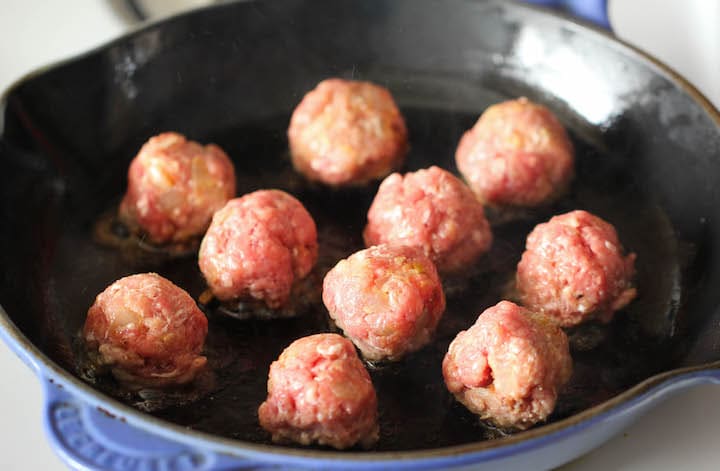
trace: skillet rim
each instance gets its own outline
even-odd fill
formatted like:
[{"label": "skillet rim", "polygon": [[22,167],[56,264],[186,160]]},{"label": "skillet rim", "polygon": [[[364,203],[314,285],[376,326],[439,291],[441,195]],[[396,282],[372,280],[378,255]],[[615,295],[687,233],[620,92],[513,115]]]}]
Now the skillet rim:
[{"label": "skillet rim", "polygon": [[[604,402],[561,420],[502,438],[435,448],[401,451],[337,451],[291,448],[279,445],[266,445],[227,438],[187,428],[142,412],[98,391],[55,363],[23,334],[0,304],[0,336],[22,360],[32,368],[41,381],[54,381],[67,388],[73,397],[86,405],[109,411],[118,419],[147,432],[194,447],[203,446],[216,453],[226,453],[241,459],[259,458],[266,461],[302,464],[307,458],[327,462],[352,461],[357,464],[390,461],[437,460],[465,455],[467,460],[494,459],[510,456],[522,450],[541,447],[545,443],[559,440],[573,433],[640,404],[653,392],[659,394],[671,390],[673,385],[689,381],[685,387],[704,380],[720,382],[720,360],[689,367],[672,369],[653,375]],[[499,0],[473,1],[503,8],[524,10],[559,23],[575,32],[600,36],[605,45],[629,56],[634,61],[645,62],[655,73],[666,78],[680,88],[715,122],[720,133],[720,113],[700,91],[679,73],[656,58],[599,27],[566,14],[531,5]],[[218,5],[212,5],[177,14],[133,27],[126,33],[80,54],[50,63],[28,72],[13,82],[0,96],[0,113],[4,114],[8,96],[23,83],[52,70],[96,54],[161,25],[213,9],[219,9],[242,3],[253,3],[259,0],[241,0]],[[45,395],[44,406],[48,406],[49,397]],[[0,141],[4,137],[0,128]],[[0,127],[4,119],[0,115]]]}]

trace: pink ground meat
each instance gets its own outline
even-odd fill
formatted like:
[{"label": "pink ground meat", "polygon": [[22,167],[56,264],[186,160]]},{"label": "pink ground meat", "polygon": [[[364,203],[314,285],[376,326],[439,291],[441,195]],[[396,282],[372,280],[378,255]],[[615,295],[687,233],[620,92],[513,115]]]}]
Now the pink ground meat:
[{"label": "pink ground meat", "polygon": [[362,184],[374,179],[382,178],[401,164],[408,149],[407,132],[404,120],[388,90],[372,83],[339,79],[328,79],[319,83],[315,89],[307,93],[292,115],[288,132],[288,136],[293,166],[309,179],[335,186]]},{"label": "pink ground meat", "polygon": [[434,265],[419,249],[411,247],[380,245],[360,251],[341,261],[327,274],[324,280],[322,297],[331,317],[360,350],[364,357],[370,360],[397,360],[408,353],[418,350],[430,341],[445,308],[445,299],[441,283]]},{"label": "pink ground meat", "polygon": [[634,272],[635,253],[623,257],[623,250],[614,227],[605,221],[585,211],[574,211],[551,218],[549,222],[536,226],[527,239],[526,248],[517,269],[516,282],[522,303],[530,309],[546,314],[563,327],[573,326],[590,319],[597,319],[602,322],[609,322],[616,311],[623,308],[635,298],[637,293],[632,283]]},{"label": "pink ground meat", "polygon": [[158,244],[184,241],[203,234],[210,222],[213,213],[235,195],[235,177],[233,164],[225,153],[218,146],[211,144],[203,146],[196,142],[187,140],[180,134],[168,132],[151,138],[143,147],[131,163],[128,174],[128,187],[119,209],[120,219],[134,231],[147,236],[151,242]]},{"label": "pink ground meat", "polygon": [[566,189],[574,173],[573,147],[563,126],[549,109],[523,98],[489,106],[473,127],[462,136],[456,151],[456,162],[460,172],[473,190],[484,203],[499,206],[535,206],[552,200]]},{"label": "pink ground meat", "polygon": [[482,419],[502,428],[523,430],[546,419],[554,409],[559,392],[571,376],[572,366],[567,337],[561,329],[545,318],[507,301],[502,301],[496,305],[484,311],[468,330],[460,332],[450,345],[442,366],[444,378],[449,391],[472,412]]},{"label": "pink ground meat", "polygon": [[192,380],[206,363],[206,359],[201,353],[208,328],[208,321],[188,293],[168,280],[154,273],[129,276],[116,281],[98,295],[88,312],[83,332],[83,336],[91,358],[100,366],[110,368],[114,376],[120,381],[131,385],[161,387],[184,384]]},{"label": "pink ground meat", "polygon": [[445,170],[433,166],[402,176],[396,173],[387,177],[381,184],[368,213],[368,222],[364,232],[365,242],[367,246],[382,244],[415,246],[423,250],[426,255],[432,259],[440,272],[454,272],[464,269],[490,248],[492,237],[489,225],[485,217],[482,205],[469,188],[457,178]]},{"label": "pink ground meat", "polygon": [[199,254],[199,266],[213,294],[219,299],[224,301],[249,297],[263,301],[271,308],[280,307],[288,301],[293,284],[308,275],[316,261],[318,253],[317,232],[313,218],[296,198],[280,190],[260,190],[230,201],[214,215],[211,225],[202,241]]},{"label": "pink ground meat", "polygon": [[305,445],[313,443],[344,449],[358,444],[366,448],[372,446],[377,440],[379,435],[377,401],[376,394],[369,375],[350,341],[336,334],[318,334],[299,339],[293,342],[270,367],[267,399],[259,408],[258,413],[260,425],[271,434],[274,442],[295,442]]}]

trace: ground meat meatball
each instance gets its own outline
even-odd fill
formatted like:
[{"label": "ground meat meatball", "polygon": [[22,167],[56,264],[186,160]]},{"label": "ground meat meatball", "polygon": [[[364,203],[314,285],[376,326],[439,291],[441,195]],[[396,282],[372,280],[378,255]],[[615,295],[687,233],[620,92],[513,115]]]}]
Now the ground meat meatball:
[{"label": "ground meat meatball", "polygon": [[503,301],[484,311],[468,330],[460,332],[450,345],[442,366],[446,385],[456,399],[481,418],[501,428],[523,430],[547,418],[555,406],[558,393],[569,379],[572,371],[572,361],[569,351],[568,339],[563,331],[545,318],[507,301]]},{"label": "ground meat meatball", "polygon": [[492,105],[483,113],[473,128],[463,135],[456,151],[456,160],[458,169],[481,200],[488,204],[499,206],[535,206],[552,200],[566,189],[574,173],[573,148],[565,130],[553,113],[543,106],[531,102],[524,98]]},{"label": "ground meat meatball", "polygon": [[316,443],[342,449],[358,444],[366,448],[372,446],[378,439],[378,415],[376,394],[369,376],[350,341],[336,334],[316,334],[293,342],[270,367],[268,383],[268,397],[259,408],[258,413],[260,425],[272,434],[273,441],[280,442],[291,441],[306,445]]},{"label": "ground meat meatball", "polygon": [[485,217],[482,205],[468,187],[449,172],[435,166],[404,175],[395,173],[387,177],[381,184],[368,213],[368,223],[364,232],[365,243],[369,246],[385,243],[393,245],[406,245],[421,248],[433,261],[440,272],[451,272],[465,268],[489,249],[492,239],[489,225]]},{"label": "ground meat meatball", "polygon": [[187,140],[180,134],[169,132],[152,137],[141,149],[130,165],[128,176],[128,189],[120,205],[119,218],[134,231],[147,236],[151,242],[158,244],[183,241],[202,234],[207,228],[213,214],[235,195],[235,178],[233,165],[229,158],[218,146],[211,144],[203,146],[196,142]]},{"label": "ground meat meatball", "polygon": [[445,299],[441,283],[434,265],[419,249],[413,247],[378,245],[358,252],[339,262],[326,276],[324,280],[322,297],[331,317],[360,350],[367,360],[396,360],[408,353],[418,350],[429,342],[445,309]]},{"label": "ground meat meatball", "polygon": [[404,120],[388,90],[373,83],[338,79],[328,79],[319,83],[315,89],[307,93],[292,115],[288,132],[292,161],[295,169],[311,180],[319,181],[332,186],[357,185],[383,177],[399,166],[408,150],[407,133]]},{"label": "ground meat meatball", "polygon": [[178,385],[191,381],[206,364],[206,358],[200,355],[208,329],[208,321],[189,294],[168,280],[154,273],[127,276],[113,283],[98,296],[88,312],[83,332],[83,337],[92,361],[102,367],[109,367],[116,378],[122,382],[131,385],[158,387]]},{"label": "ground meat meatball", "polygon": [[635,253],[623,257],[623,250],[613,225],[585,211],[578,210],[551,218],[549,222],[537,225],[527,238],[526,249],[517,268],[516,282],[521,301],[528,308],[548,315],[561,326],[568,327],[595,318],[602,322],[609,322],[616,311],[624,307],[636,297],[636,290],[632,285],[634,270]]},{"label": "ground meat meatball", "polygon": [[305,277],[312,270],[318,255],[317,231],[314,220],[301,203],[291,195],[279,190],[260,190],[230,201],[213,216],[211,225],[202,241],[199,254],[199,267],[214,295],[224,301],[248,297],[264,301],[270,308],[278,308],[288,301],[293,283]]}]

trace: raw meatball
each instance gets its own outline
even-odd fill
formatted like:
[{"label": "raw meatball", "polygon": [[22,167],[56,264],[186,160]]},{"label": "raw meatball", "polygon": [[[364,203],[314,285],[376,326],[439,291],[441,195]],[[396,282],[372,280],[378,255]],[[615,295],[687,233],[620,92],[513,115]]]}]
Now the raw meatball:
[{"label": "raw meatball", "polygon": [[459,333],[450,345],[442,366],[446,385],[457,400],[482,419],[502,428],[523,430],[547,418],[554,409],[558,393],[571,377],[572,366],[567,337],[563,331],[545,318],[507,301],[502,301],[483,312],[472,327]]},{"label": "raw meatball", "polygon": [[293,284],[307,275],[312,270],[318,255],[317,231],[314,221],[302,204],[292,196],[280,190],[260,190],[230,201],[213,216],[211,225],[202,241],[199,254],[199,267],[214,295],[224,301],[248,297],[263,301],[271,308],[281,307],[288,300]]},{"label": "raw meatball", "polygon": [[595,318],[602,322],[609,322],[616,311],[624,307],[636,297],[636,290],[632,285],[634,270],[635,253],[623,257],[623,250],[614,227],[605,221],[585,211],[578,210],[551,218],[549,222],[537,225],[527,238],[526,249],[517,268],[516,282],[521,301],[528,308],[548,315],[561,326],[568,327]]},{"label": "raw meatball", "polygon": [[418,350],[429,342],[445,309],[445,299],[441,283],[434,265],[419,249],[413,247],[378,245],[358,252],[339,262],[325,277],[322,297],[331,317],[360,350],[367,360],[396,360],[408,353]]},{"label": "raw meatball", "polygon": [[168,132],[152,137],[141,149],[130,165],[128,176],[128,188],[119,208],[120,219],[133,230],[147,236],[151,242],[158,244],[185,241],[195,236],[200,236],[207,228],[213,214],[235,195],[235,177],[233,165],[228,157],[218,146],[211,144],[203,146],[176,133]]},{"label": "raw meatball", "polygon": [[382,178],[401,164],[408,149],[407,132],[404,121],[391,95],[387,89],[369,82],[353,81],[338,79],[329,79],[319,83],[315,89],[307,93],[292,115],[288,132],[291,156],[294,167],[309,179],[335,186],[363,184],[370,180]]},{"label": "raw meatball", "polygon": [[88,312],[83,332],[83,336],[92,360],[101,367],[110,367],[114,376],[122,382],[132,385],[159,387],[178,385],[192,381],[206,363],[206,358],[200,355],[208,329],[207,319],[189,294],[168,280],[154,273],[129,276],[116,281],[98,295]]},{"label": "raw meatball", "polygon": [[535,206],[552,200],[566,189],[574,173],[573,148],[564,128],[551,111],[541,105],[533,103],[524,98],[492,105],[483,113],[473,128],[463,135],[456,151],[456,162],[460,172],[481,200],[488,204],[499,206]]},{"label": "raw meatball", "polygon": [[377,441],[379,432],[376,394],[369,376],[350,341],[336,334],[317,334],[294,341],[270,367],[268,383],[268,397],[259,408],[258,413],[260,425],[272,434],[272,440],[278,442],[291,441],[306,445],[316,443],[342,449],[358,444],[366,448],[371,446]]},{"label": "raw meatball", "polygon": [[490,247],[492,239],[489,225],[485,217],[483,207],[469,188],[449,172],[434,166],[403,176],[396,173],[389,176],[382,182],[368,213],[368,223],[364,232],[365,243],[369,246],[385,243],[393,245],[407,245],[421,248],[434,262],[440,272],[451,272],[466,268]]}]

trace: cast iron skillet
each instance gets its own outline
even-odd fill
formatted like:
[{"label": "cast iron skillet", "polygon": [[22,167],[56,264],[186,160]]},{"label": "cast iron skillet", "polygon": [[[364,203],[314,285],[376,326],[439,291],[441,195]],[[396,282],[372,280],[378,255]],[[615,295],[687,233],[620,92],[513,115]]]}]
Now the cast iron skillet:
[{"label": "cast iron skillet", "polygon": [[[61,383],[74,394],[61,400],[99,406],[138,427],[200,449],[243,456],[262,463],[309,466],[436,466],[491,463],[554,448],[553,457],[532,456],[530,463],[553,465],[578,455],[617,430],[611,427],[588,432],[609,417],[625,422],[655,394],[701,380],[720,378],[720,293],[714,289],[720,275],[719,240],[720,117],[697,92],[669,70],[602,33],[528,7],[496,1],[390,1],[286,0],[230,4],[189,14],[144,28],[93,52],[23,80],[5,95],[0,151],[1,293],[3,335],[42,376]],[[523,95],[552,107],[570,131],[577,153],[577,177],[569,193],[553,206],[514,214],[493,213],[494,247],[463,279],[446,280],[448,307],[434,344],[399,364],[371,369],[380,402],[381,438],[375,450],[340,453],[322,448],[275,447],[257,424],[256,409],[264,397],[268,365],[294,338],[331,329],[319,301],[300,318],[274,321],[237,321],[209,308],[210,332],[206,348],[211,368],[195,387],[178,393],[126,393],[110,379],[86,376],[75,337],[95,296],[114,280],[132,273],[158,271],[198,297],[204,288],[194,256],[171,258],[130,245],[110,247],[97,238],[97,225],[111,214],[125,188],[127,164],[148,136],[172,129],[199,141],[218,143],[233,158],[238,175],[238,194],[269,187],[287,190],[303,201],[318,223],[321,249],[317,280],[339,259],[362,247],[361,232],[377,184],[355,190],[331,190],[305,182],[289,166],[285,133],[290,113],[305,92],[330,75],[370,80],[390,87],[406,118],[412,147],[403,172],[435,164],[456,172],[453,155],[458,139],[488,104]],[[639,297],[608,326],[587,326],[572,333],[575,373],[548,424],[511,436],[484,426],[448,395],[441,381],[440,362],[450,340],[474,321],[478,313],[505,296],[528,231],[554,214],[580,208],[590,210],[615,224],[626,248],[637,253]],[[48,421],[61,446],[72,448],[51,404]],[[566,451],[568,439],[582,441]]]}]

